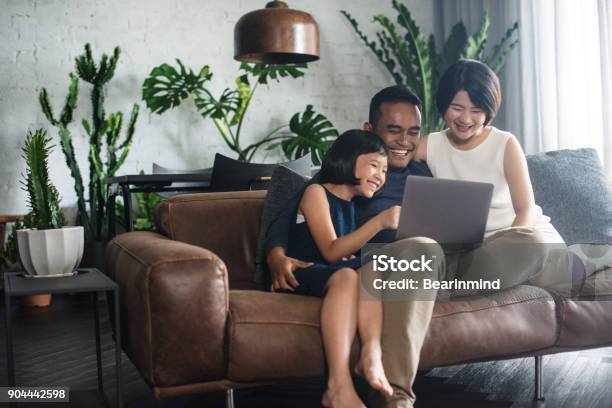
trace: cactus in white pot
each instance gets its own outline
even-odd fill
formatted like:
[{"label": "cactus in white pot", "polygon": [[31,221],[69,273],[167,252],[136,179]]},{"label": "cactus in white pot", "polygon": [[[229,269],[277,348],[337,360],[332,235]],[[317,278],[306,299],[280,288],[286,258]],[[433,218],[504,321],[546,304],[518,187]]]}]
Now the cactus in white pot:
[{"label": "cactus in white pot", "polygon": [[17,237],[19,253],[22,265],[31,276],[44,276],[65,275],[73,272],[80,262],[83,252],[84,231],[82,226],[74,227],[64,227],[65,220],[60,208],[58,191],[49,179],[48,168],[48,159],[53,146],[50,146],[50,139],[44,130],[40,129],[33,133],[29,131],[23,149],[23,157],[26,161],[27,169],[23,189],[27,192],[29,212],[25,218],[26,229],[17,230]]}]

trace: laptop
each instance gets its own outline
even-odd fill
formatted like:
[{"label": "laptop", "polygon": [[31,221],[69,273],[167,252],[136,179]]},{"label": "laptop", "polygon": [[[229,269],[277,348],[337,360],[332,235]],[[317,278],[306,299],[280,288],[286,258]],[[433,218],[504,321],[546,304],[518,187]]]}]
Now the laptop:
[{"label": "laptop", "polygon": [[476,247],[483,241],[494,186],[490,183],[474,182],[415,176],[408,176],[406,180],[399,224],[397,231],[396,239],[400,239],[420,236],[430,238],[450,248],[465,249]]}]

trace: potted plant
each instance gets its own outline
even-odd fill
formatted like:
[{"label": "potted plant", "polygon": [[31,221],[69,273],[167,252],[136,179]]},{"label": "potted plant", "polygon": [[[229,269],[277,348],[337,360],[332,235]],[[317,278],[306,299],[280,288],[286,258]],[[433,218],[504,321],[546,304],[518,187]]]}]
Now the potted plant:
[{"label": "potted plant", "polygon": [[324,115],[315,112],[312,105],[307,105],[306,109],[293,115],[289,123],[275,128],[258,141],[246,146],[241,141],[241,133],[248,108],[259,85],[267,85],[270,79],[278,81],[285,77],[298,78],[303,76],[307,64],[298,64],[278,65],[241,63],[239,69],[240,73],[235,79],[235,89],[225,88],[218,98],[206,87],[213,75],[209,66],[205,65],[196,73],[177,59],[178,69],[165,63],[153,68],[148,78],[144,81],[142,95],[147,107],[154,113],[161,114],[170,109],[179,106],[183,101],[191,96],[197,110],[204,119],[210,118],[226,144],[238,156],[238,160],[251,162],[256,152],[265,145],[268,151],[280,147],[288,160],[294,160],[311,152],[312,163],[319,166],[322,158],[339,133]]},{"label": "potted plant", "polygon": [[408,8],[399,0],[392,0],[392,7],[397,12],[396,23],[384,15],[375,15],[373,20],[383,28],[376,33],[377,40],[370,40],[359,27],[358,22],[346,11],[341,11],[364,44],[372,51],[398,84],[410,87],[422,101],[422,134],[443,130],[444,122],[435,105],[436,88],[441,75],[447,67],[461,58],[477,59],[485,63],[498,73],[502,70],[511,52],[516,46],[519,40],[514,37],[519,27],[517,22],[507,29],[500,41],[492,47],[490,51],[486,51],[490,21],[487,12],[483,13],[479,27],[474,34],[468,35],[465,25],[461,20],[451,28],[451,32],[441,49],[437,49],[433,35],[426,36],[417,25]]},{"label": "potted plant", "polygon": [[60,201],[58,191],[49,179],[48,168],[48,158],[51,151],[50,139],[44,130],[40,129],[33,133],[29,131],[22,151],[27,167],[25,179],[22,183],[23,189],[27,192],[29,212],[24,218],[24,224],[26,228],[17,230],[17,240],[19,255],[22,265],[29,275],[36,277],[49,276],[59,276],[71,274],[79,264],[83,253],[84,231],[82,226],[70,227],[65,227],[65,220],[60,208]]},{"label": "potted plant", "polygon": [[[120,48],[116,47],[110,57],[104,53],[97,63],[93,57],[90,44],[86,44],[84,53],[75,58],[76,74],[71,73],[69,91],[59,117],[54,115],[47,90],[43,87],[39,95],[39,101],[43,112],[51,124],[57,127],[62,151],[74,181],[78,209],[77,224],[83,225],[86,239],[86,248],[83,264],[103,270],[104,252],[108,235],[108,215],[107,193],[104,179],[115,175],[126,159],[132,142],[139,111],[139,105],[134,103],[124,132],[124,115],[120,112],[107,114],[104,104],[106,97],[106,88],[109,82],[113,78],[120,54]],[[82,127],[89,141],[88,161],[89,179],[88,186],[84,185],[82,173],[77,161],[69,125],[73,122],[77,101],[79,79],[91,85],[91,122],[84,117],[81,121]]]}]

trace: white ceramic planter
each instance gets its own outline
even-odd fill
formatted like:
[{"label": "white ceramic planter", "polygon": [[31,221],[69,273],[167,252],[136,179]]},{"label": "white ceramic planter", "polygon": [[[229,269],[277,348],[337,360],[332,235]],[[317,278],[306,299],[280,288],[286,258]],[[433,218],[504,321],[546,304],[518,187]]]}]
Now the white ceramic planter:
[{"label": "white ceramic planter", "polygon": [[82,226],[66,227],[60,229],[42,230],[38,230],[26,229],[17,231],[18,248],[21,261],[25,269],[30,275],[41,276],[47,276],[69,274],[73,272],[79,264],[83,255],[84,241],[84,231]]}]

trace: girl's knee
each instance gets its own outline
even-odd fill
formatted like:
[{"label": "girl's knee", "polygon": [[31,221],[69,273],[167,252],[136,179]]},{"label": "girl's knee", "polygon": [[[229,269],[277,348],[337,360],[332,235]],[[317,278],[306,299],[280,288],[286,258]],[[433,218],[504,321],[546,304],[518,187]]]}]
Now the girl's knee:
[{"label": "girl's knee", "polygon": [[354,269],[348,268],[342,268],[337,271],[332,275],[328,281],[328,287],[334,285],[355,285],[359,280],[359,274]]}]

